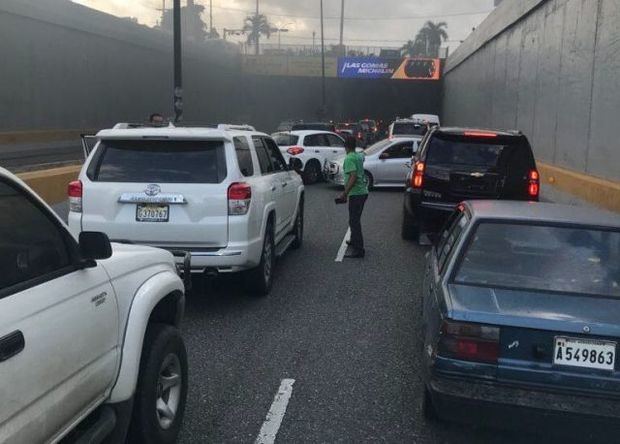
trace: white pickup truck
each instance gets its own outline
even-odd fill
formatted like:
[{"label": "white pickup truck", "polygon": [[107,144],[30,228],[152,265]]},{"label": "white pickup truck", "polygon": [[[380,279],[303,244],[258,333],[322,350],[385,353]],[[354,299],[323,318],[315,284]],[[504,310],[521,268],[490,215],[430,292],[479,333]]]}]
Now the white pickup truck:
[{"label": "white pickup truck", "polygon": [[167,251],[141,246],[111,244],[105,234],[94,232],[81,232],[78,243],[55,213],[23,183],[4,169],[0,171],[0,443],[30,443],[57,442],[64,438],[72,442],[124,442],[173,443],[177,438],[183,417],[188,384],[186,350],[178,328],[184,311],[184,284],[178,276],[173,255]]}]

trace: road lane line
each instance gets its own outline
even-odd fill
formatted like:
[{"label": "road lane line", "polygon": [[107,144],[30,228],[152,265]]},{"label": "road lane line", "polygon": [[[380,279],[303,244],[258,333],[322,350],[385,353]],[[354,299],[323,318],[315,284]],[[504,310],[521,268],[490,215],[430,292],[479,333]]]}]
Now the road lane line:
[{"label": "road lane line", "polygon": [[259,433],[259,434],[255,441],[255,444],[273,444],[281,424],[287,408],[288,403],[292,394],[293,385],[295,381],[294,379],[283,379],[269,411]]},{"label": "road lane line", "polygon": [[335,259],[335,262],[342,262],[348,246],[346,242],[350,240],[351,234],[350,228],[349,228],[346,233],[339,249],[337,255]]}]

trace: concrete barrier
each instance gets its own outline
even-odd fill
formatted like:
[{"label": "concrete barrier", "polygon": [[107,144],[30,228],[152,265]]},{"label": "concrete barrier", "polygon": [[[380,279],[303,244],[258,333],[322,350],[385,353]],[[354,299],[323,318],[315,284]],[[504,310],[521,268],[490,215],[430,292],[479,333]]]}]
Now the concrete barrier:
[{"label": "concrete barrier", "polygon": [[600,207],[608,209],[613,211],[620,212],[620,182],[617,182],[603,179],[551,165],[543,162],[536,162],[541,176],[541,182],[552,186],[562,191],[570,194],[586,201]]},{"label": "concrete barrier", "polygon": [[80,173],[81,166],[68,166],[64,167],[24,173],[17,175],[26,183],[50,205],[56,204],[62,202],[67,199],[67,189],[68,183],[76,179]]},{"label": "concrete barrier", "polygon": [[95,134],[97,130],[69,129],[67,130],[58,130],[22,131],[0,132],[0,145],[28,144],[31,143],[43,143],[73,140],[79,140],[81,134]]}]

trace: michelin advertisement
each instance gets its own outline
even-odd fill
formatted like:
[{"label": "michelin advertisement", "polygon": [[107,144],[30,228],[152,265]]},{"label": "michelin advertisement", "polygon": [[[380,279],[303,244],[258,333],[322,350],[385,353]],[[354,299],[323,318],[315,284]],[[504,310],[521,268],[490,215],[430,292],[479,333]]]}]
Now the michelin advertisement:
[{"label": "michelin advertisement", "polygon": [[338,77],[343,78],[366,79],[385,79],[408,80],[439,80],[441,73],[440,59],[418,58],[392,59],[372,57],[342,57],[338,59]]}]

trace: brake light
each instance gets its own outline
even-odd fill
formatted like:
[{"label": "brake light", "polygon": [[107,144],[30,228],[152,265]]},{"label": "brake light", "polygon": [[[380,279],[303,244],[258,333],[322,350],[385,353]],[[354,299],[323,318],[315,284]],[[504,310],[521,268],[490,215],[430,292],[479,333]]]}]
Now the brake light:
[{"label": "brake light", "polygon": [[246,183],[232,183],[228,189],[228,215],[244,215],[248,213],[250,206],[252,194],[250,185]]},{"label": "brake light", "polygon": [[69,208],[70,211],[73,212],[81,213],[82,211],[83,183],[79,180],[70,182],[68,186]]},{"label": "brake light", "polygon": [[463,133],[465,136],[470,137],[492,138],[494,138],[498,137],[497,133],[489,132],[469,131],[467,131]]},{"label": "brake light", "polygon": [[533,199],[538,199],[540,191],[540,178],[539,174],[537,170],[530,170],[528,177],[528,196]]},{"label": "brake light", "polygon": [[303,148],[299,146],[295,146],[287,149],[287,153],[294,156],[300,154],[304,152],[304,148]]},{"label": "brake light", "polygon": [[416,161],[414,165],[414,169],[411,181],[412,181],[412,187],[417,189],[422,188],[424,178],[425,166],[424,162],[420,161]]},{"label": "brake light", "polygon": [[361,133],[363,132],[358,132],[357,137],[358,139],[362,139],[363,134]]},{"label": "brake light", "polygon": [[461,360],[497,364],[499,353],[499,345],[500,329],[496,327],[477,324],[458,322],[444,320],[441,327],[441,334],[438,346],[438,355]]}]

